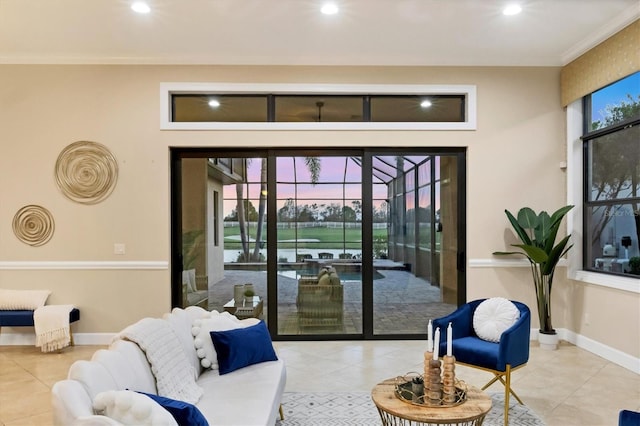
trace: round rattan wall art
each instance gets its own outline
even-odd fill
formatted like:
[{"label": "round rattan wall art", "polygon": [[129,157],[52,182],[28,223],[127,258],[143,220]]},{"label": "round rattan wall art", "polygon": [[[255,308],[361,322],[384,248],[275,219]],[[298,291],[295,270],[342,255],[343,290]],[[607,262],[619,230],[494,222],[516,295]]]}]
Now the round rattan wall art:
[{"label": "round rattan wall art", "polygon": [[24,243],[33,246],[40,246],[46,244],[52,238],[54,231],[54,221],[50,212],[46,209],[40,206],[34,205],[27,205],[18,210],[13,220],[13,231],[17,238]]},{"label": "round rattan wall art", "polygon": [[55,167],[55,178],[58,186],[66,197],[76,202],[84,204],[95,204],[101,202],[110,195],[116,185],[118,170],[117,161],[111,152],[103,145],[95,142],[85,141],[78,141],[67,146],[59,155]]}]

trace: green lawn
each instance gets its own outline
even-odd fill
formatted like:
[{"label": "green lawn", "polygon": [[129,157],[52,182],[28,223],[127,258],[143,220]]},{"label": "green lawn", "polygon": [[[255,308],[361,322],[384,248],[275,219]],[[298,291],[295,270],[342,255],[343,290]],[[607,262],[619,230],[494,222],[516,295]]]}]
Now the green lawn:
[{"label": "green lawn", "polygon": [[[360,229],[322,228],[302,228],[297,230],[297,240],[317,240],[317,242],[298,241],[297,248],[308,248],[341,249],[345,247],[348,249],[361,249],[362,233]],[[279,229],[277,234],[278,244],[278,248],[295,248],[296,229]],[[240,249],[240,240],[228,240],[227,237],[240,236],[239,228],[228,228],[224,227],[225,245],[225,249]],[[373,236],[386,238],[387,232],[386,228],[373,231]],[[252,239],[255,239],[255,229],[250,229],[249,233]]]}]

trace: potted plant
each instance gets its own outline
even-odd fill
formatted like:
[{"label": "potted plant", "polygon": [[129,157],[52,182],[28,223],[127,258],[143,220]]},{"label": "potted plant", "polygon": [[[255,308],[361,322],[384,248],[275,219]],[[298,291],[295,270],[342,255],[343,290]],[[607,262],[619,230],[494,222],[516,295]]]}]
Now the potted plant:
[{"label": "potted plant", "polygon": [[568,245],[571,235],[569,234],[556,244],[556,238],[562,219],[575,206],[567,205],[554,212],[551,216],[544,210],[537,214],[531,208],[525,207],[518,212],[517,218],[507,210],[504,210],[514,230],[522,243],[511,245],[522,250],[506,252],[498,251],[492,254],[497,255],[521,255],[527,258],[530,263],[536,295],[537,308],[540,326],[539,340],[542,348],[553,349],[557,346],[557,336],[551,320],[551,292],[555,269],[560,259],[570,250],[573,245]]},{"label": "potted plant", "polygon": [[640,275],[640,257],[638,256],[634,256],[636,257],[631,257],[629,260],[629,273],[632,274],[636,275]]},{"label": "potted plant", "polygon": [[253,290],[245,290],[244,293],[244,299],[245,303],[253,303],[253,300],[255,293]]}]

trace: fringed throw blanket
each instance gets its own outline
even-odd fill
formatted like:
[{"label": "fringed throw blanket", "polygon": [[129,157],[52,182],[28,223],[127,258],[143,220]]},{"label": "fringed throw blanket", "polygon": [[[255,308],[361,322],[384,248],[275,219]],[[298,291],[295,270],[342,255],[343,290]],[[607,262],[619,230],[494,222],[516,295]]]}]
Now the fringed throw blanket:
[{"label": "fringed throw blanket", "polygon": [[56,351],[70,345],[70,328],[69,317],[71,310],[75,307],[72,305],[45,305],[34,310],[34,325],[36,337],[36,347],[41,347],[42,352],[49,352]]},{"label": "fringed throw blanket", "polygon": [[132,341],[138,345],[145,353],[155,377],[159,395],[195,404],[203,394],[203,389],[196,384],[193,370],[183,350],[179,338],[166,320],[152,318],[145,318],[124,329],[116,338],[122,338]]}]

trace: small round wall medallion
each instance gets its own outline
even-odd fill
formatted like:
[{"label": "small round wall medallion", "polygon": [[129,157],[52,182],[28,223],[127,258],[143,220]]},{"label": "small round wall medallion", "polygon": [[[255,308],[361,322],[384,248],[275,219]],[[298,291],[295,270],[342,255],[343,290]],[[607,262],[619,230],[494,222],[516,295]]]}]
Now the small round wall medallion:
[{"label": "small round wall medallion", "polygon": [[87,141],[78,141],[67,146],[59,155],[55,167],[55,177],[57,185],[65,196],[73,201],[83,204],[95,204],[101,202],[111,194],[117,181],[118,169],[117,161],[108,148],[99,143]]},{"label": "small round wall medallion", "polygon": [[21,208],[15,215],[13,221],[13,231],[17,238],[24,243],[33,246],[41,246],[45,244],[52,238],[54,231],[54,221],[50,212],[43,207],[35,205],[28,205]]}]

